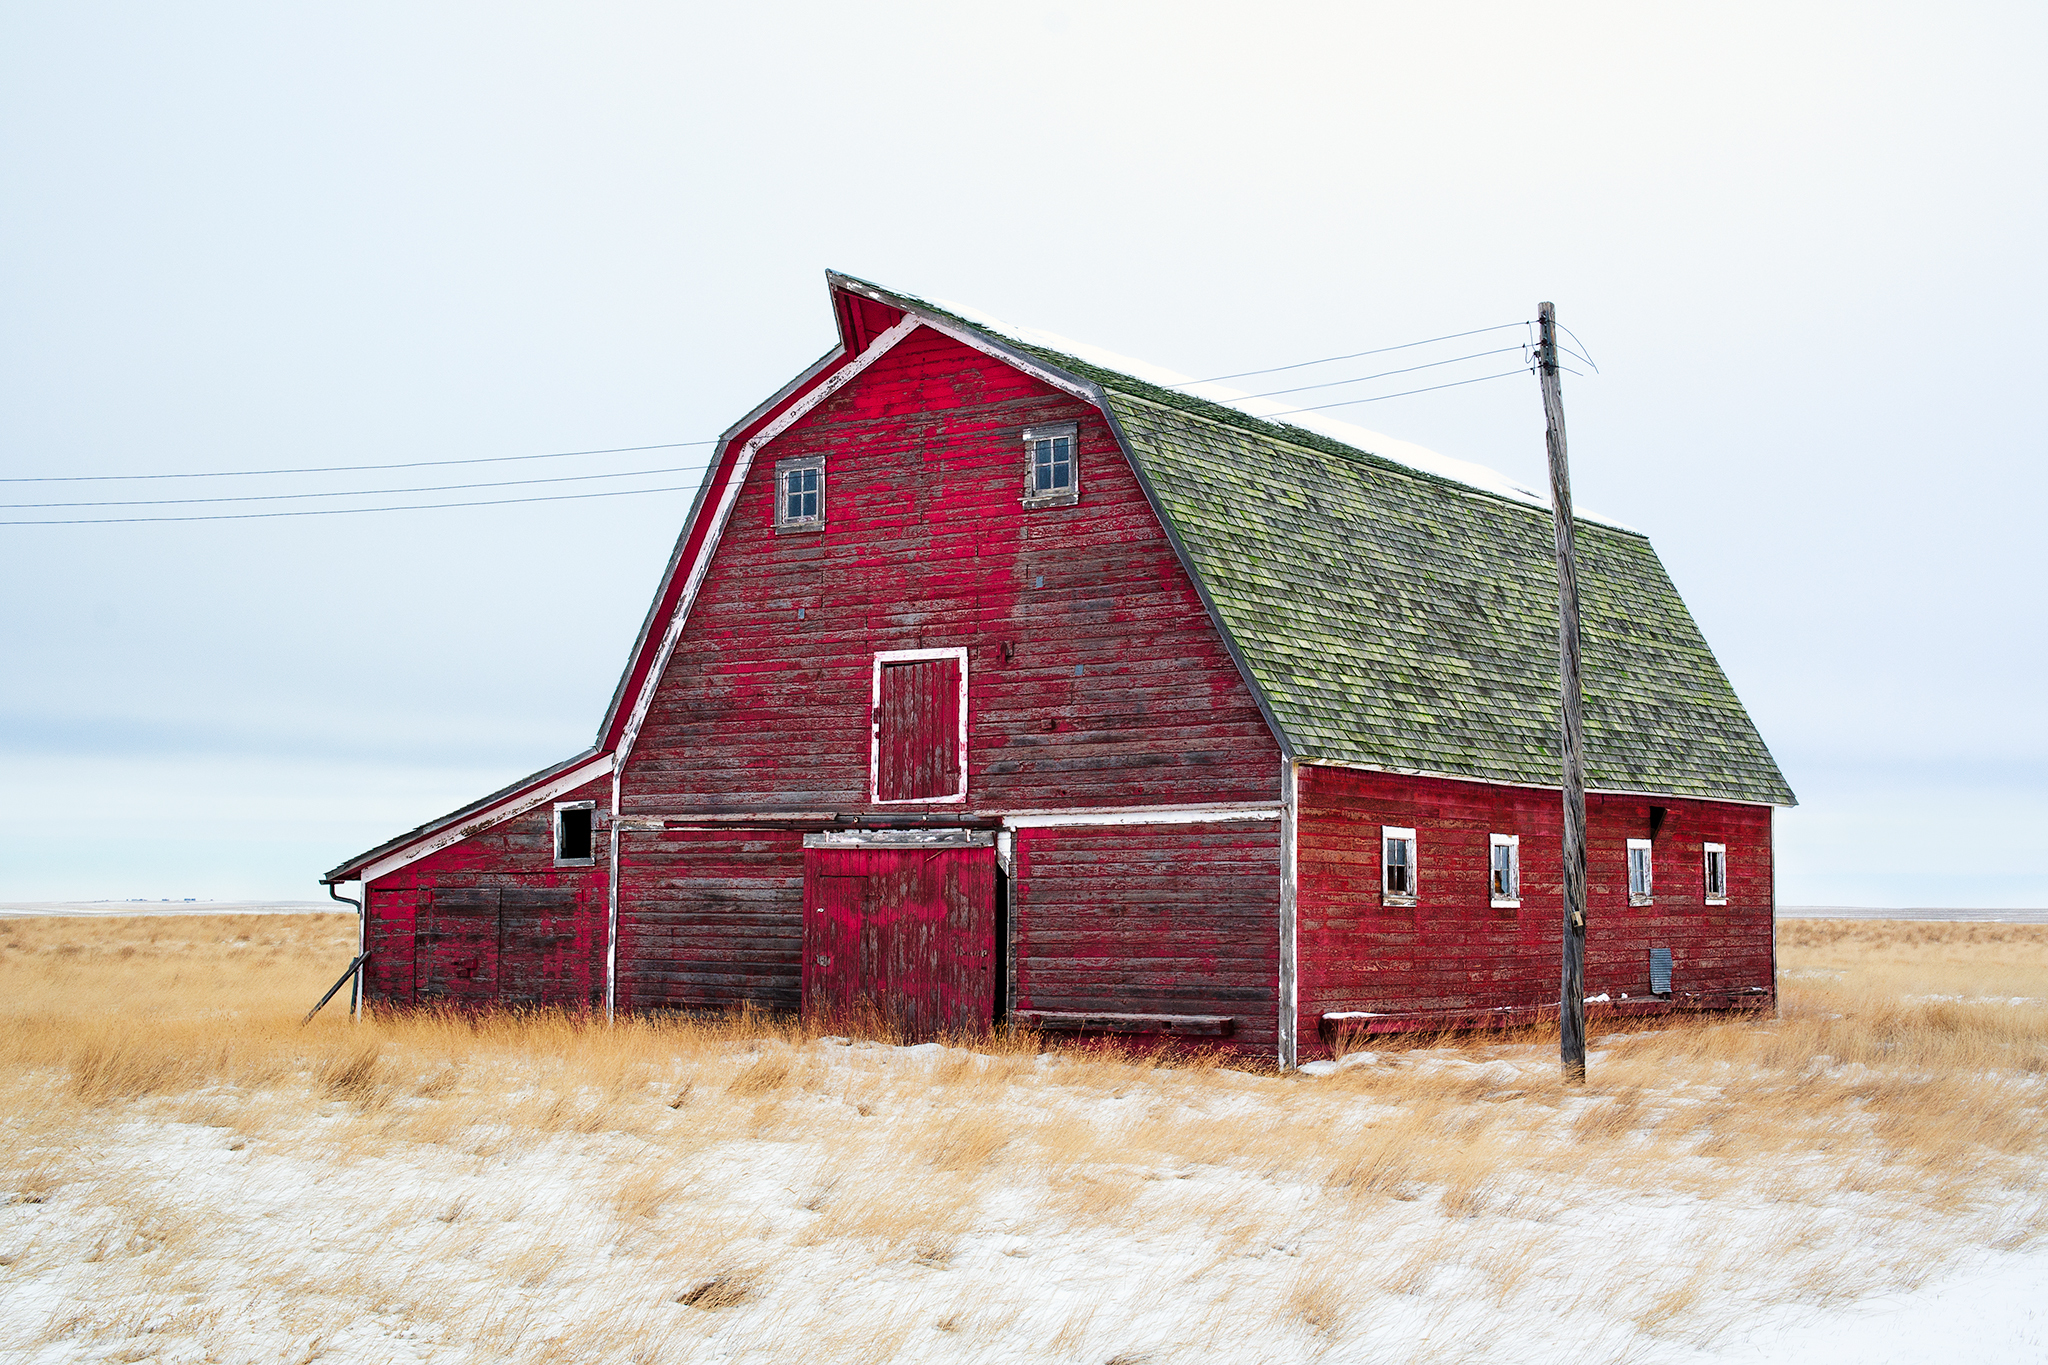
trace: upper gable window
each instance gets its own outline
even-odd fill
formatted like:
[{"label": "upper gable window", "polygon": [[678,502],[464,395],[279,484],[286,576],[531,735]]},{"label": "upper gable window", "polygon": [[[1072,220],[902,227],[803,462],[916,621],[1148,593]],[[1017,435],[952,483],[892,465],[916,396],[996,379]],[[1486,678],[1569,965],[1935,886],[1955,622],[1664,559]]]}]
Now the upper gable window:
[{"label": "upper gable window", "polygon": [[777,462],[775,480],[775,528],[778,533],[788,531],[823,531],[825,523],[825,456],[819,455],[784,459]]},{"label": "upper gable window", "polygon": [[1023,432],[1025,480],[1023,502],[1028,507],[1071,505],[1078,500],[1080,474],[1078,456],[1078,423],[1070,422],[1027,427]]},{"label": "upper gable window", "polygon": [[1631,905],[1650,905],[1653,901],[1652,842],[1646,839],[1628,839],[1627,844],[1627,865],[1629,900]]}]

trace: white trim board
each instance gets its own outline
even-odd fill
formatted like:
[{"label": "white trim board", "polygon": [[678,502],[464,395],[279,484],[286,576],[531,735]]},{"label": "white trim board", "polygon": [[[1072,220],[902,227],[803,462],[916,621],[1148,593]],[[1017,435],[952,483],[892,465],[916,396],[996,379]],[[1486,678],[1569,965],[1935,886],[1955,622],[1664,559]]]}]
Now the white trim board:
[{"label": "white trim board", "polygon": [[999,816],[1005,829],[1019,829],[1082,826],[1111,826],[1281,819],[1283,812],[1278,802],[1240,805],[1187,805],[1098,809],[1072,809],[983,813]]},{"label": "white trim board", "polygon": [[472,836],[491,826],[523,814],[552,801],[561,794],[612,772],[614,757],[607,753],[562,774],[543,785],[477,814],[384,857],[364,868],[360,878],[365,882],[374,881],[396,870]]},{"label": "white trim board", "polygon": [[[965,803],[968,786],[968,719],[969,715],[968,650],[963,646],[875,652],[873,656],[870,715],[869,800],[874,805]],[[956,748],[960,783],[955,791],[944,796],[884,799],[879,796],[879,733],[882,670],[886,664],[933,660],[953,659],[958,667]]]},{"label": "white trim board", "polygon": [[756,454],[759,450],[849,383],[922,324],[917,317],[909,315],[875,338],[868,348],[801,397],[744,443],[720,492],[711,525],[694,561],[664,630],[660,646],[641,684],[617,749],[619,767],[623,770],[665,670],[718,548]]}]

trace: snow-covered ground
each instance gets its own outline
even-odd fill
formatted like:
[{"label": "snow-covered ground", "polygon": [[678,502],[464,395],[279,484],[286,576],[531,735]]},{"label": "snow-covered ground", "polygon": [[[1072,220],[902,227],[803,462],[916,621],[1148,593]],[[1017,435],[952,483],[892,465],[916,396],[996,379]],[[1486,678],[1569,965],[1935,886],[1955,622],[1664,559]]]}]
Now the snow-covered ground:
[{"label": "snow-covered ground", "polygon": [[[821,1041],[737,1040],[602,1074],[461,1049],[425,1070],[391,1054],[350,1067],[348,1035],[335,1029],[271,1081],[136,1101],[69,1130],[17,1113],[0,1132],[15,1149],[0,1215],[0,1358],[12,1361],[923,1361],[1234,1362],[1341,1361],[1920,1362],[1937,1355],[1989,1362],[2048,1361],[2048,1283],[2039,1150],[1968,1182],[1901,1189],[1875,1177],[1848,1126],[1771,1149],[1748,1127],[1741,1169],[1721,1170],[1708,1146],[1746,1121],[1695,1075],[1648,1094],[1595,1086],[1557,1099],[1554,1059],[1527,1047],[1354,1056],[1287,1079],[1202,1067],[1178,1074],[1057,1057]],[[1853,1073],[1823,1056],[1806,1075]]]}]

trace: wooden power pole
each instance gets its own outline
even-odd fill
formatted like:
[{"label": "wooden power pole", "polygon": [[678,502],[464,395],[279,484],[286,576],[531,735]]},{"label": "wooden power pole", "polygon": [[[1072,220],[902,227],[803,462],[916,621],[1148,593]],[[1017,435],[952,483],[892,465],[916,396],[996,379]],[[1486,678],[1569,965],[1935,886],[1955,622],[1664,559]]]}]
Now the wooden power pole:
[{"label": "wooden power pole", "polygon": [[1562,969],[1560,1000],[1560,1051],[1564,1083],[1569,1085],[1585,1083],[1585,1013],[1583,983],[1586,898],[1586,820],[1579,614],[1574,525],[1558,364],[1554,307],[1549,301],[1539,306],[1539,375],[1544,403],[1560,605],[1559,628],[1562,715],[1563,883]]}]

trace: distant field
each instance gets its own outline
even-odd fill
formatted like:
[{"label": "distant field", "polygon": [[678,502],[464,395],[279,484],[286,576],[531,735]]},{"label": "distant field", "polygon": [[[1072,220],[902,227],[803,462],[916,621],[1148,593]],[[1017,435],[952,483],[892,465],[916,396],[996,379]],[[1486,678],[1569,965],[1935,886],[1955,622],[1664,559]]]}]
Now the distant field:
[{"label": "distant field", "polygon": [[[1784,1345],[1817,1313],[1828,1350],[1849,1350],[1831,1313],[1876,1295],[1982,1283],[1985,1313],[2016,1311],[2004,1279],[2048,1268],[2048,925],[1790,920],[1779,926],[1785,1014],[1779,1021],[1693,1022],[1599,1035],[1584,1091],[1557,1086],[1554,1036],[1425,1040],[1350,1058],[1325,1077],[1277,1076],[1234,1058],[1039,1051],[1029,1037],[911,1048],[839,1042],[763,1017],[707,1022],[422,1017],[297,1019],[347,962],[355,926],[346,917],[197,915],[0,921],[0,1360],[561,1361],[1454,1361],[1787,1359]],[[1980,1312],[1943,1328],[1964,1343]]]}]

